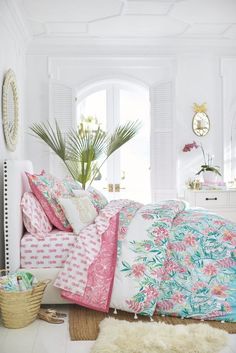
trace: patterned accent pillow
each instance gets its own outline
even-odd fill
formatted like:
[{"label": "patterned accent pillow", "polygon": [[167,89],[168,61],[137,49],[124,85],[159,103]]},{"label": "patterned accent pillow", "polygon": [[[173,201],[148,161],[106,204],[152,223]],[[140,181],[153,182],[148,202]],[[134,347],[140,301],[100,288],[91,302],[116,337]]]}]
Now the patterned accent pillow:
[{"label": "patterned accent pillow", "polygon": [[23,217],[23,221],[26,229],[29,233],[33,235],[38,239],[43,239],[47,233],[51,232],[52,228],[52,226],[41,205],[37,199],[32,192],[25,192],[22,198],[21,202],[21,206]]},{"label": "patterned accent pillow", "polygon": [[89,196],[89,193],[86,191],[82,189],[80,190],[73,190],[73,192],[74,196],[78,197]]},{"label": "patterned accent pillow", "polygon": [[63,209],[65,214],[71,225],[75,234],[77,234],[84,228],[89,225],[93,222],[97,215],[97,212],[90,199],[88,196],[82,196],[78,197],[72,196],[74,197],[64,198],[59,198],[58,200],[60,204]]},{"label": "patterned accent pillow", "polygon": [[54,226],[60,230],[65,231],[73,231],[60,205],[57,200],[58,198],[63,197],[67,197],[73,195],[71,185],[68,184],[67,180],[61,180],[53,176],[48,174],[38,175],[26,173],[32,191],[40,203],[50,221]]},{"label": "patterned accent pillow", "polygon": [[75,190],[83,190],[80,183],[78,181],[74,180],[72,176],[70,175],[66,176],[63,180],[63,181],[67,186],[69,190],[70,188],[72,192]]},{"label": "patterned accent pillow", "polygon": [[90,188],[86,189],[90,196],[90,198],[93,204],[97,210],[98,212],[105,207],[108,203],[108,201],[104,195],[99,191],[93,187],[91,186],[88,187]]}]

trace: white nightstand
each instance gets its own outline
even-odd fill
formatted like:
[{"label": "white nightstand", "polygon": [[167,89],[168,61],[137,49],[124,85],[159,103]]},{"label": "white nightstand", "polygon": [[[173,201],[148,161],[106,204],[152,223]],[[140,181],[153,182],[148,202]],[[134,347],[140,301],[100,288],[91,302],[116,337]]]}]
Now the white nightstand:
[{"label": "white nightstand", "polygon": [[193,190],[189,189],[184,192],[184,199],[189,202],[192,207],[202,207],[212,211],[221,216],[232,221],[236,222],[236,189],[232,190]]}]

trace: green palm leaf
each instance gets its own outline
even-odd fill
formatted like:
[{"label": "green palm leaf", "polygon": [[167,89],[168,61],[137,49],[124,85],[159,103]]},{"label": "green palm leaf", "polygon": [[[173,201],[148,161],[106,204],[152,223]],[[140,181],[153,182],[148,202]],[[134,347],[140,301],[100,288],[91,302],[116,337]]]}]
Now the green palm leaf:
[{"label": "green palm leaf", "polygon": [[80,131],[71,130],[68,134],[68,152],[71,160],[83,161],[96,160],[100,157],[104,150],[107,144],[107,138],[106,134],[99,127],[94,134],[89,131],[85,131],[81,133]]},{"label": "green palm leaf", "polygon": [[[69,160],[74,162],[73,174],[75,175],[75,168],[77,171],[77,180],[79,180],[84,188],[86,184],[91,178],[94,174],[94,164],[97,159],[101,156],[105,149],[107,145],[107,138],[106,134],[99,127],[94,134],[89,131],[77,131],[71,130],[68,134],[68,150]],[[77,167],[74,165],[77,164]]]},{"label": "green palm leaf", "polygon": [[107,154],[107,158],[124,144],[133,138],[137,133],[141,126],[141,123],[138,121],[129,121],[122,126],[118,126],[112,134],[108,143]]},{"label": "green palm leaf", "polygon": [[[101,130],[100,127],[94,132],[77,130],[71,130],[67,133],[63,134],[56,120],[55,123],[55,128],[49,123],[35,123],[30,128],[36,136],[45,142],[58,156],[64,163],[73,178],[81,183],[84,190],[88,181],[92,182],[99,174],[102,166],[110,155],[135,136],[141,126],[138,121],[130,122],[116,128],[114,132],[110,135]],[[97,161],[104,154],[104,159],[98,168]]]},{"label": "green palm leaf", "polygon": [[66,139],[61,131],[57,122],[58,121],[55,121],[55,125],[56,127],[55,131],[49,122],[45,123],[34,123],[30,128],[38,138],[42,139],[64,162],[67,158],[66,145]]},{"label": "green palm leaf", "polygon": [[65,164],[68,170],[74,179],[78,181],[82,184],[83,189],[85,189],[86,183],[90,180],[91,176],[91,171],[89,170],[88,169],[86,173],[83,164],[77,161],[67,160],[66,159]]}]

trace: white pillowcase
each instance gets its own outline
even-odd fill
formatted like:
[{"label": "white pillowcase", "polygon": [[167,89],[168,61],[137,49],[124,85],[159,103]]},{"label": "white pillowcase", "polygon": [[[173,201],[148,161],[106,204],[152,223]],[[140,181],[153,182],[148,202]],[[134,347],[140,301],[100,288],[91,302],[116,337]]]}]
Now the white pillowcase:
[{"label": "white pillowcase", "polygon": [[93,222],[97,215],[97,213],[96,209],[93,205],[88,196],[83,196],[77,197],[59,198],[58,201],[64,212],[66,217],[70,224],[73,229],[73,233],[77,234],[84,228]]}]

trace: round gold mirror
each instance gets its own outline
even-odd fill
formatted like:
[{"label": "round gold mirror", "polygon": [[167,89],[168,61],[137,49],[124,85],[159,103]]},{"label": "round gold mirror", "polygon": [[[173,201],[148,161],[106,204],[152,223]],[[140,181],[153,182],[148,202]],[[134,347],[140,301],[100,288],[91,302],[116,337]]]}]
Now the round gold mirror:
[{"label": "round gold mirror", "polygon": [[198,136],[204,136],[209,132],[210,128],[210,121],[208,116],[206,113],[207,108],[205,103],[201,105],[197,105],[195,102],[193,108],[195,112],[194,117],[193,115],[192,126],[193,132]]},{"label": "round gold mirror", "polygon": [[3,129],[7,147],[11,151],[15,151],[18,137],[19,123],[19,113],[18,92],[16,78],[14,73],[10,68],[6,74],[4,78],[2,96],[2,107]]}]

